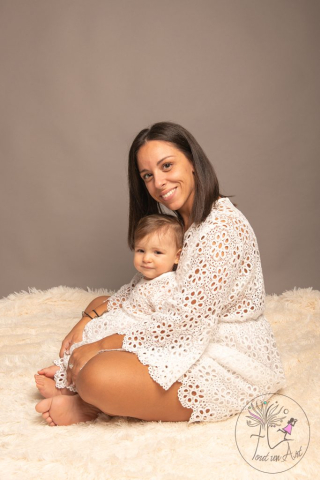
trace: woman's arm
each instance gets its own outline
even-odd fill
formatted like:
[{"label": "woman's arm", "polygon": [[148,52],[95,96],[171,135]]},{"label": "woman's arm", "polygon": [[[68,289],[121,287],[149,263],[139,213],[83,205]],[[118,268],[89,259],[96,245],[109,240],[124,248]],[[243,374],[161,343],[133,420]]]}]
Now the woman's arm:
[{"label": "woman's arm", "polygon": [[[59,354],[61,358],[67,350],[68,351],[73,344],[81,341],[82,339],[83,331],[87,323],[91,320],[89,316],[84,315],[68,334],[63,341],[61,347]],[[93,310],[95,310],[99,316],[106,312],[108,308],[108,303],[110,296],[101,296],[97,297],[89,303],[85,310],[93,319],[96,315]]]},{"label": "woman's arm", "polygon": [[[107,302],[102,303],[96,308],[92,301],[86,309],[87,313],[94,318],[97,316],[96,313],[100,316],[107,311],[121,309],[123,304],[127,299],[131,293],[132,290],[141,278],[143,275],[138,272],[134,276],[130,282],[122,286],[119,290],[109,297]],[[77,352],[75,360],[74,356],[71,365],[75,361],[77,362],[78,368],[74,368],[75,376],[76,376],[80,368],[91,358],[101,350],[106,349],[122,348],[123,335],[116,334],[107,337],[101,341],[102,343],[98,345],[98,342],[94,342],[91,347],[86,345],[75,350]],[[63,342],[60,352],[60,358],[64,352],[70,348],[72,344],[81,341],[84,328],[86,324],[90,321],[90,317],[84,316],[70,332]],[[68,376],[71,378],[71,374],[68,369]],[[97,297],[101,299],[107,297]]]},{"label": "woman's arm", "polygon": [[96,342],[91,343],[80,347],[75,349],[71,356],[69,360],[69,365],[73,365],[71,370],[68,366],[67,373],[67,380],[68,384],[75,384],[77,376],[80,370],[84,367],[87,362],[101,351],[107,349],[117,349],[122,347],[124,335],[114,334],[102,339]]}]

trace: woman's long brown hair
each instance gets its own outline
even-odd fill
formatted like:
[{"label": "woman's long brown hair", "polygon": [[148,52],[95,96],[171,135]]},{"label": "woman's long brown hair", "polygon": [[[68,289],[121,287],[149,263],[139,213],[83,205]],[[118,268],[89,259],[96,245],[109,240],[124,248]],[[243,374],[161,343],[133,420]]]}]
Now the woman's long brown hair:
[{"label": "woman's long brown hair", "polygon": [[[147,142],[153,140],[157,140],[169,142],[176,148],[184,154],[192,164],[194,169],[195,191],[193,206],[191,214],[191,223],[199,224],[206,219],[219,196],[225,198],[226,196],[220,193],[218,179],[213,167],[202,149],[191,133],[181,126],[171,122],[158,122],[148,128],[141,130],[135,138],[129,151],[128,168],[129,202],[129,218],[128,243],[131,250],[134,248],[134,233],[137,225],[140,219],[147,215],[163,213],[161,205],[151,197],[138,171],[137,158],[137,154],[141,146]],[[180,221],[184,224],[183,218],[178,211],[174,211]]]}]

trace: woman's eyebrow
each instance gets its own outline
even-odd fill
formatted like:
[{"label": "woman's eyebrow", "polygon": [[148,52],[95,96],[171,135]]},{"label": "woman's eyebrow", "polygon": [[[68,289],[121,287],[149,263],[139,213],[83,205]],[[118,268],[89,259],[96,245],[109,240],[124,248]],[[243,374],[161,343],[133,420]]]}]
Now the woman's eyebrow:
[{"label": "woman's eyebrow", "polygon": [[[162,161],[168,158],[173,157],[175,156],[172,155],[168,155],[170,156],[167,156],[158,161],[156,165],[158,166]],[[144,170],[139,171],[140,174],[146,171],[149,171],[146,169],[142,169]]]}]

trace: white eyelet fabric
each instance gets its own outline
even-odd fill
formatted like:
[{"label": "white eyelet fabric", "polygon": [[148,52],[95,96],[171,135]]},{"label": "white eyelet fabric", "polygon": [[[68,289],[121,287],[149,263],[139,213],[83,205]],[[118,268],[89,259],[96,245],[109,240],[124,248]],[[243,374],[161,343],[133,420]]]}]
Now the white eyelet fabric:
[{"label": "white eyelet fabric", "polygon": [[[83,342],[73,347],[117,333],[124,334],[122,349],[136,354],[142,364],[147,365],[150,376],[167,391],[177,381],[182,383],[178,391],[178,398],[184,407],[192,409],[189,423],[200,421],[221,421],[240,412],[246,403],[258,395],[265,394],[265,400],[287,384],[285,376],[270,324],[263,314],[264,310],[265,292],[259,251],[256,236],[247,219],[232,203],[227,197],[218,200],[205,221],[197,227],[194,223],[185,233],[184,244],[177,271],[162,276],[151,281],[142,281],[141,274],[136,274],[132,281],[109,298],[108,313],[86,325]],[[59,370],[55,377],[58,387],[59,379]],[[63,370],[61,358],[60,363],[62,376]]]},{"label": "white eyelet fabric", "polygon": [[[70,353],[65,353],[62,359],[54,360],[55,365],[59,366],[59,370],[55,374],[54,378],[57,388],[67,388],[75,393],[77,391],[74,385],[67,386],[66,370],[68,366],[69,359],[74,349],[86,344],[95,342],[120,331],[126,332],[131,329],[140,327],[145,323],[150,323],[150,315],[161,310],[163,302],[172,301],[173,293],[177,287],[176,282],[176,276],[175,272],[169,272],[163,274],[158,277],[151,280],[145,279],[141,273],[136,273],[130,283],[123,286],[114,294],[109,298],[108,307],[108,311],[99,317],[93,319],[88,322],[83,333],[83,341],[72,345],[70,349]],[[124,348],[120,348],[115,350],[124,351]]]},{"label": "white eyelet fabric", "polygon": [[167,391],[177,381],[182,383],[177,394],[182,406],[193,409],[189,423],[200,421],[220,421],[240,412],[249,400],[258,395],[266,394],[265,399],[287,384],[280,357],[270,325],[264,315],[265,291],[257,239],[249,222],[227,197],[218,200],[205,221],[197,227],[194,223],[185,234],[184,244],[176,274],[177,287],[172,297],[158,306],[158,310],[151,315],[148,322],[133,330],[118,329],[117,333],[125,335],[122,348],[137,355],[142,364],[147,365],[151,377]]}]

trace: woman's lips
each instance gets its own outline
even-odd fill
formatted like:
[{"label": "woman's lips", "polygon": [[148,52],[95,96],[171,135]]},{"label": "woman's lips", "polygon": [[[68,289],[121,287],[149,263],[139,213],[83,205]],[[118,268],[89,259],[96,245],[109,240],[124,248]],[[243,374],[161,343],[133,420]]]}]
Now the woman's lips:
[{"label": "woman's lips", "polygon": [[168,190],[170,191],[166,193],[172,192],[167,196],[165,197],[162,195],[160,195],[163,200],[166,201],[171,200],[175,194],[177,189],[177,187],[172,188],[174,189]]}]

